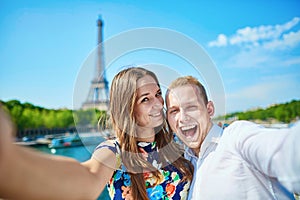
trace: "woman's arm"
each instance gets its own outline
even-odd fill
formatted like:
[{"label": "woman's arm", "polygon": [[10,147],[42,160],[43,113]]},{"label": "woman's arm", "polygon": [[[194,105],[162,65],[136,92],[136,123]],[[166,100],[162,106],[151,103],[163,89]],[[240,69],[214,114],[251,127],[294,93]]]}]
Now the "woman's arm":
[{"label": "woman's arm", "polygon": [[[88,161],[82,164],[75,160],[70,158],[45,154],[26,148],[18,146],[12,144],[12,139],[11,134],[13,130],[10,120],[8,118],[0,108],[0,194],[0,198],[21,199],[96,199],[99,195],[112,175],[114,169],[109,167],[98,161],[92,158]],[[104,156],[108,159],[113,159],[113,156]]]}]

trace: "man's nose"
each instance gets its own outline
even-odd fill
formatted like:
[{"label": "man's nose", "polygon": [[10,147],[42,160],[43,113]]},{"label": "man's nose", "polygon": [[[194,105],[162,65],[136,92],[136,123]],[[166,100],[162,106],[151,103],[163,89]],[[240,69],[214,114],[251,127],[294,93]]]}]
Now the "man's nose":
[{"label": "man's nose", "polygon": [[179,113],[179,118],[180,122],[184,122],[188,120],[189,118],[186,112],[182,109],[181,110]]}]

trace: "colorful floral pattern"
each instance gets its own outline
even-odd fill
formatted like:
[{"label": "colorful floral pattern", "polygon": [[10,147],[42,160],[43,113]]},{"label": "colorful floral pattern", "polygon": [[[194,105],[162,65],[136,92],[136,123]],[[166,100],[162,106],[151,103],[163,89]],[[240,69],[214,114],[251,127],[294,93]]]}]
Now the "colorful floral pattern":
[{"label": "colorful floral pattern", "polygon": [[[142,142],[138,142],[139,150],[142,154],[145,160],[149,162],[161,172],[162,178],[159,180],[153,176],[151,172],[144,172],[146,190],[150,200],[157,200],[186,199],[190,184],[190,181],[184,182],[180,182],[182,176],[178,170],[171,164],[167,166],[162,168],[158,158],[158,149],[155,142],[150,143]],[[110,181],[107,186],[111,199],[118,200],[125,200],[132,199],[131,192],[131,184],[130,177],[120,159],[120,154],[119,145],[117,141],[115,141],[115,147],[103,145],[96,148],[108,148],[114,152],[116,156],[117,160],[120,164],[120,168],[115,171]]]}]

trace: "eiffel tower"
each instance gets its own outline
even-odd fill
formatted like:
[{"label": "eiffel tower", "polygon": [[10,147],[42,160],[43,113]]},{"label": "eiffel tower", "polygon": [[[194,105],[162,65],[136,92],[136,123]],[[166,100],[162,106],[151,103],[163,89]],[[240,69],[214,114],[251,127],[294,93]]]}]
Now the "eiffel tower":
[{"label": "eiffel tower", "polygon": [[86,100],[82,105],[82,109],[97,108],[95,109],[107,111],[108,110],[109,100],[109,96],[108,81],[107,81],[104,69],[105,68],[104,63],[104,59],[102,39],[102,32],[103,22],[100,16],[99,16],[97,21],[98,31],[98,43],[97,48],[96,69],[96,73],[94,78],[91,82],[91,84],[89,92]]}]

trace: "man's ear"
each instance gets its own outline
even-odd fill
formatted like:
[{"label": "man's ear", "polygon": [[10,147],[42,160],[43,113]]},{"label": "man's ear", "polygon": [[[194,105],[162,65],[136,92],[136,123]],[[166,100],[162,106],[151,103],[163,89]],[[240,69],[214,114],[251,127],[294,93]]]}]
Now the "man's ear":
[{"label": "man's ear", "polygon": [[207,110],[210,117],[211,115],[211,118],[214,114],[215,110],[214,105],[212,101],[209,101],[207,104]]}]

